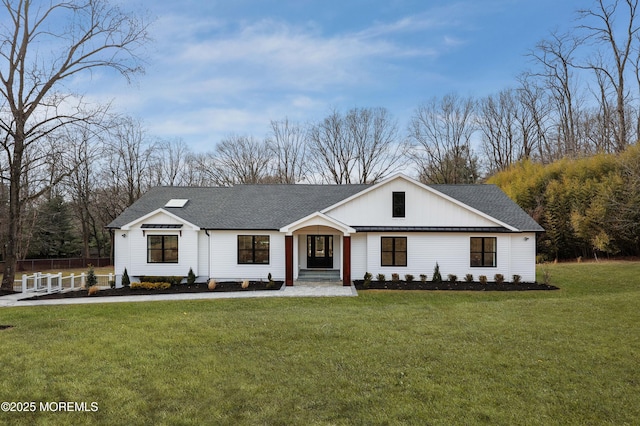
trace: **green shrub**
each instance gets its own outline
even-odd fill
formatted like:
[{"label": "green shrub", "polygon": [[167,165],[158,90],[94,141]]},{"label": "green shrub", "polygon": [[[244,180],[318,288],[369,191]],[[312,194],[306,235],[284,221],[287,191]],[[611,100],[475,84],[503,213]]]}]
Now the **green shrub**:
[{"label": "green shrub", "polygon": [[86,281],[86,288],[90,288],[97,285],[97,279],[93,266],[89,263]]},{"label": "green shrub", "polygon": [[364,288],[368,288],[370,286],[372,278],[372,274],[368,272],[365,272],[363,279],[363,286]]},{"label": "green shrub", "polygon": [[168,283],[171,285],[176,286],[180,284],[184,277],[180,276],[141,276],[140,279],[141,282],[151,282],[149,283],[164,282]]},{"label": "green shrub", "polygon": [[457,275],[452,274],[448,274],[448,281],[452,283],[458,282],[457,281]]},{"label": "green shrub", "polygon": [[377,275],[377,281],[383,282],[386,281],[386,277],[385,274],[380,273],[378,274]]},{"label": "green shrub", "polygon": [[131,283],[130,287],[133,289],[140,289],[153,290],[166,289],[170,288],[172,284],[168,282],[156,282],[142,281],[140,282]]},{"label": "green shrub", "polygon": [[269,288],[269,289],[274,287],[275,285],[275,283],[273,279],[272,278],[272,274],[268,272],[267,281],[268,279],[267,288]]},{"label": "green shrub", "polygon": [[465,277],[465,282],[469,283],[473,282],[473,275],[471,274],[466,274]]},{"label": "green shrub", "polygon": [[487,276],[485,275],[480,275],[479,278],[479,282],[484,285],[486,285],[488,281]]},{"label": "green shrub", "polygon": [[121,282],[123,287],[129,287],[130,285],[130,279],[126,268],[125,267],[123,274]]},{"label": "green shrub", "polygon": [[504,282],[504,275],[502,274],[495,274],[494,277],[494,281],[498,284],[503,284]]},{"label": "green shrub", "polygon": [[512,276],[512,282],[515,284],[519,284],[521,281],[521,276],[516,274]]},{"label": "green shrub", "polygon": [[414,276],[411,274],[405,274],[405,281],[409,283],[414,281]]},{"label": "green shrub", "polygon": [[110,288],[112,288],[112,289],[116,287],[116,282],[115,280],[111,280],[107,283],[109,283]]},{"label": "green shrub", "polygon": [[426,283],[427,281],[427,275],[425,274],[420,274],[420,279],[422,283]]},{"label": "green shrub", "polygon": [[392,273],[391,278],[392,276],[392,282],[398,282],[400,281],[400,277],[398,273]]},{"label": "green shrub", "polygon": [[196,280],[196,276],[193,271],[192,268],[190,268],[187,277],[187,283],[188,285],[192,285],[194,284]]},{"label": "green shrub", "polygon": [[437,262],[434,268],[434,271],[432,279],[432,282],[438,283],[442,282],[442,277],[440,271],[439,265]]}]

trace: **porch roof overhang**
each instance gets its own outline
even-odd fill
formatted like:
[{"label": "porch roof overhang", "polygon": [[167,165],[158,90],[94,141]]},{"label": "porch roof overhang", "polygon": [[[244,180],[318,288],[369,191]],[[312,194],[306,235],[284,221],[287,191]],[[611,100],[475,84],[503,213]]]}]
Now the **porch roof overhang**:
[{"label": "porch roof overhang", "polygon": [[287,235],[293,235],[294,232],[303,228],[313,226],[326,226],[335,229],[340,232],[345,236],[358,232],[353,228],[320,212],[316,212],[309,215],[283,227],[278,230]]},{"label": "porch roof overhang", "polygon": [[[143,223],[147,220],[153,216],[159,213],[163,213],[170,218],[174,219],[180,227],[174,229],[180,229],[185,226],[194,230],[200,230],[200,227],[190,222],[163,208],[159,208],[139,218],[120,227],[121,230],[130,230],[139,224],[141,228],[150,229],[155,226],[151,224]],[[165,229],[167,229],[168,224],[161,224],[159,225]]]}]

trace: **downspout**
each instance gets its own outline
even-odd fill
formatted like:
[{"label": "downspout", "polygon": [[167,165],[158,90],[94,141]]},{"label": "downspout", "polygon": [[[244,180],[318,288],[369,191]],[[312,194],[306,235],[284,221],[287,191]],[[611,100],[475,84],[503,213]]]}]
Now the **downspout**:
[{"label": "downspout", "polygon": [[208,272],[207,283],[211,277],[211,248],[210,243],[211,245],[210,239],[210,235],[208,231],[205,227],[204,231],[208,238],[208,245],[207,249],[208,253],[207,260],[208,268]]},{"label": "downspout", "polygon": [[110,264],[114,266],[115,268],[115,229],[111,228],[109,228],[109,232],[111,240],[110,249]]}]

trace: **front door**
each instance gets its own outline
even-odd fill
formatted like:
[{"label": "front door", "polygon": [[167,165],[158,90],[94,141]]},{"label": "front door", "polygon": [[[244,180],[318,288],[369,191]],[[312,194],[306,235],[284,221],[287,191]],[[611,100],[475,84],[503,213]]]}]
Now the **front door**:
[{"label": "front door", "polygon": [[307,235],[307,268],[333,268],[333,235]]}]

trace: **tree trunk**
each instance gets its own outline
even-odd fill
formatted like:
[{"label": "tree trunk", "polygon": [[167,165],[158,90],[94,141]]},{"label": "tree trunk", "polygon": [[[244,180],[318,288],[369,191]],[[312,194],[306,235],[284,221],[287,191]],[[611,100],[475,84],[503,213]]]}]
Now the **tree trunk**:
[{"label": "tree trunk", "polygon": [[15,277],[16,268],[18,257],[18,239],[20,235],[20,208],[21,204],[20,196],[23,144],[18,135],[15,136],[15,147],[13,160],[10,165],[9,204],[9,214],[7,238],[5,264],[2,282],[0,289],[5,290],[12,291]]}]

